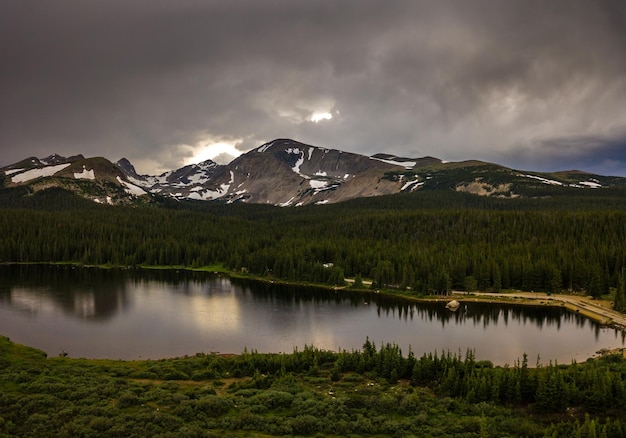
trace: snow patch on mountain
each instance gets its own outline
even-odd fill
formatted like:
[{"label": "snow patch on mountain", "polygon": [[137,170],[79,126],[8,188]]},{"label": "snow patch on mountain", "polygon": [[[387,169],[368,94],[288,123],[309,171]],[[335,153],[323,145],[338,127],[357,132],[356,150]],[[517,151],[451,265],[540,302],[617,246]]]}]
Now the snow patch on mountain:
[{"label": "snow patch on mountain", "polygon": [[400,161],[384,159],[376,157],[369,157],[370,159],[380,161],[389,164],[404,167],[404,168],[409,169],[413,168],[417,163],[414,161]]},{"label": "snow patch on mountain", "polygon": [[[201,200],[214,200],[219,198],[227,194],[229,190],[231,185],[234,184],[235,179],[234,172],[230,170],[230,179],[228,183],[221,184],[220,187],[215,190],[209,190],[201,191],[202,187],[197,187],[191,190],[189,194],[186,197],[190,199]],[[183,197],[182,194],[178,194],[177,197]],[[196,188],[200,190],[193,190]]]},{"label": "snow patch on mountain", "polygon": [[86,169],[86,166],[83,165],[83,171],[78,173],[76,171],[74,174],[74,178],[77,179],[84,179],[95,180],[95,174],[93,169],[89,170]]},{"label": "snow patch on mountain", "polygon": [[52,176],[58,172],[66,168],[72,164],[70,163],[61,164],[52,166],[47,166],[42,168],[32,169],[16,175],[11,178],[13,183],[22,183],[34,179],[41,177],[47,177]]},{"label": "snow patch on mountain", "polygon": [[270,142],[260,146],[257,150],[258,153],[262,153],[268,150],[275,142],[276,141],[271,141],[273,142]]},{"label": "snow patch on mountain", "polygon": [[310,179],[309,176],[301,173],[300,169],[305,160],[305,151],[301,150],[298,148],[286,148],[285,152],[292,155],[298,155],[299,157],[296,162],[292,168],[293,172],[306,179]]},{"label": "snow patch on mountain", "polygon": [[411,191],[423,185],[424,185],[425,182],[419,182],[419,179],[415,179],[407,182],[402,186],[401,191],[405,191],[410,189]]},{"label": "snow patch on mountain", "polygon": [[155,184],[151,184],[147,181],[141,180],[133,177],[129,175],[126,175],[127,179],[132,183],[138,186],[145,187],[147,188],[153,185]]},{"label": "snow patch on mountain", "polygon": [[289,200],[283,203],[277,204],[281,207],[286,207],[290,206],[293,201],[295,197],[291,197]]},{"label": "snow patch on mountain", "polygon": [[[106,196],[106,203],[109,205],[113,205],[113,201],[111,197],[112,196]],[[95,202],[99,204],[102,204],[102,201],[100,199],[96,198],[95,197],[94,202]]]},{"label": "snow patch on mountain", "polygon": [[569,186],[576,187],[581,187],[596,188],[600,188],[603,186],[597,182],[591,181],[582,181],[578,183],[580,184],[572,184]]},{"label": "snow patch on mountain", "polygon": [[292,170],[296,173],[302,175],[300,171],[300,168],[301,166],[304,162],[304,154],[302,154],[298,160],[296,162]]},{"label": "snow patch on mountain", "polygon": [[206,183],[209,179],[208,175],[201,173],[197,173],[199,174],[191,175],[188,179],[191,184],[202,184]]},{"label": "snow patch on mountain", "polygon": [[310,180],[309,183],[312,189],[320,189],[325,187],[329,184],[328,183],[327,181],[314,180]]},{"label": "snow patch on mountain", "polygon": [[143,189],[133,184],[127,182],[123,180],[118,176],[116,178],[119,183],[125,187],[125,192],[132,195],[138,196],[145,195],[146,193]]},{"label": "snow patch on mountain", "polygon": [[521,175],[528,178],[535,179],[545,184],[562,186],[564,184],[558,181],[552,180],[537,176],[528,174],[524,174],[526,175]]}]

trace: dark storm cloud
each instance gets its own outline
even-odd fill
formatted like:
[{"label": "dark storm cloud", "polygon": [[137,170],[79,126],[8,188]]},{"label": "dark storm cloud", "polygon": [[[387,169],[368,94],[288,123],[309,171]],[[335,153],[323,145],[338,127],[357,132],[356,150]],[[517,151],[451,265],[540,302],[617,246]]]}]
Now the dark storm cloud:
[{"label": "dark storm cloud", "polygon": [[[525,0],[394,1],[149,1],[110,0],[105,2],[4,0],[0,5],[0,96],[0,166],[30,155],[44,156],[51,153],[101,155],[114,160],[126,155],[143,173],[178,167],[204,144],[225,141],[245,150],[277,137],[291,137],[308,143],[369,154],[385,151],[407,156],[432,155],[451,160],[478,158],[519,167],[516,163],[541,166],[576,149],[578,156],[591,160],[587,167],[619,162],[609,169],[614,174],[626,174],[619,147],[626,125],[626,5],[623,1]],[[312,123],[309,116],[318,111],[333,113],[333,119]],[[575,149],[565,139],[580,139]]]},{"label": "dark storm cloud", "polygon": [[521,153],[513,153],[508,157],[510,164],[519,169],[535,169],[540,171],[582,169],[595,173],[620,176],[626,176],[626,131],[621,137],[611,138],[588,136],[550,139],[542,144],[542,153],[537,155]]}]

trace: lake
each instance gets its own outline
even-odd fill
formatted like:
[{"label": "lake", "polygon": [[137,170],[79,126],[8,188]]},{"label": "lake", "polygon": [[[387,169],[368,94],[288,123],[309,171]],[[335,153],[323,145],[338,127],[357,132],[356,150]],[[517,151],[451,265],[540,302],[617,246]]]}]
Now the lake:
[{"label": "lake", "polygon": [[418,357],[426,352],[459,351],[464,355],[468,348],[475,351],[477,359],[486,359],[498,364],[512,364],[526,352],[532,366],[540,356],[542,364],[556,359],[560,363],[585,360],[601,348],[624,347],[625,340],[621,331],[603,327],[579,315],[561,308],[464,302],[457,312],[446,310],[444,302],[414,302],[375,294],[294,286],[285,286],[235,279],[206,273],[170,270],[135,270],[84,268],[68,266],[0,265],[0,333],[15,342],[39,348],[54,356],[66,350],[71,357],[125,359],[155,359],[191,355],[200,352],[241,353],[245,348],[262,352],[290,352],[310,344],[326,350],[360,349],[368,336],[377,346],[389,342],[398,344],[406,355],[410,347]]}]

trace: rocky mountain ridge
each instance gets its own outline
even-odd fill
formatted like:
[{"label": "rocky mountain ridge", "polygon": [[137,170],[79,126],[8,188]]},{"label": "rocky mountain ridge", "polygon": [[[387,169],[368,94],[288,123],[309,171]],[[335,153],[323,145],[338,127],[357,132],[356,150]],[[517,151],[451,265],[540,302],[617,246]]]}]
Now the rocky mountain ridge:
[{"label": "rocky mountain ridge", "polygon": [[26,185],[31,192],[53,187],[64,188],[96,202],[115,204],[135,202],[139,197],[166,196],[181,200],[260,203],[282,206],[335,203],[355,198],[385,195],[418,190],[454,190],[485,196],[512,198],[523,196],[541,196],[551,190],[598,189],[609,187],[626,187],[626,178],[601,176],[578,171],[547,173],[519,171],[495,164],[473,161],[448,163],[434,157],[406,158],[383,153],[367,156],[339,150],[308,145],[289,139],[278,139],[262,145],[240,156],[227,165],[219,165],[210,160],[190,165],[155,176],[138,174],[131,162],[124,158],[114,163],[103,157],[89,158],[79,155],[67,158],[54,154],[42,159],[31,157],[0,169],[0,187],[8,188]]}]

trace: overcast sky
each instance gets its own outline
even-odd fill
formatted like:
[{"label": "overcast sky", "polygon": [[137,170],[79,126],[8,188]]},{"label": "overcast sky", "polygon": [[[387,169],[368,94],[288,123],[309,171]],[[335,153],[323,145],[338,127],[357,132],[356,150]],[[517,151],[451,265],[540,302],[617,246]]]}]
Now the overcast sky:
[{"label": "overcast sky", "polygon": [[561,170],[575,168],[605,174],[626,176],[626,1],[622,0],[383,0],[168,0],[1,0],[0,5],[0,167],[30,156],[44,157],[53,153],[130,159],[140,173],[155,174],[222,153],[217,160],[246,151],[272,139],[286,137],[314,145],[371,155],[380,151],[412,158],[430,155],[447,160],[479,159],[527,170]]}]

